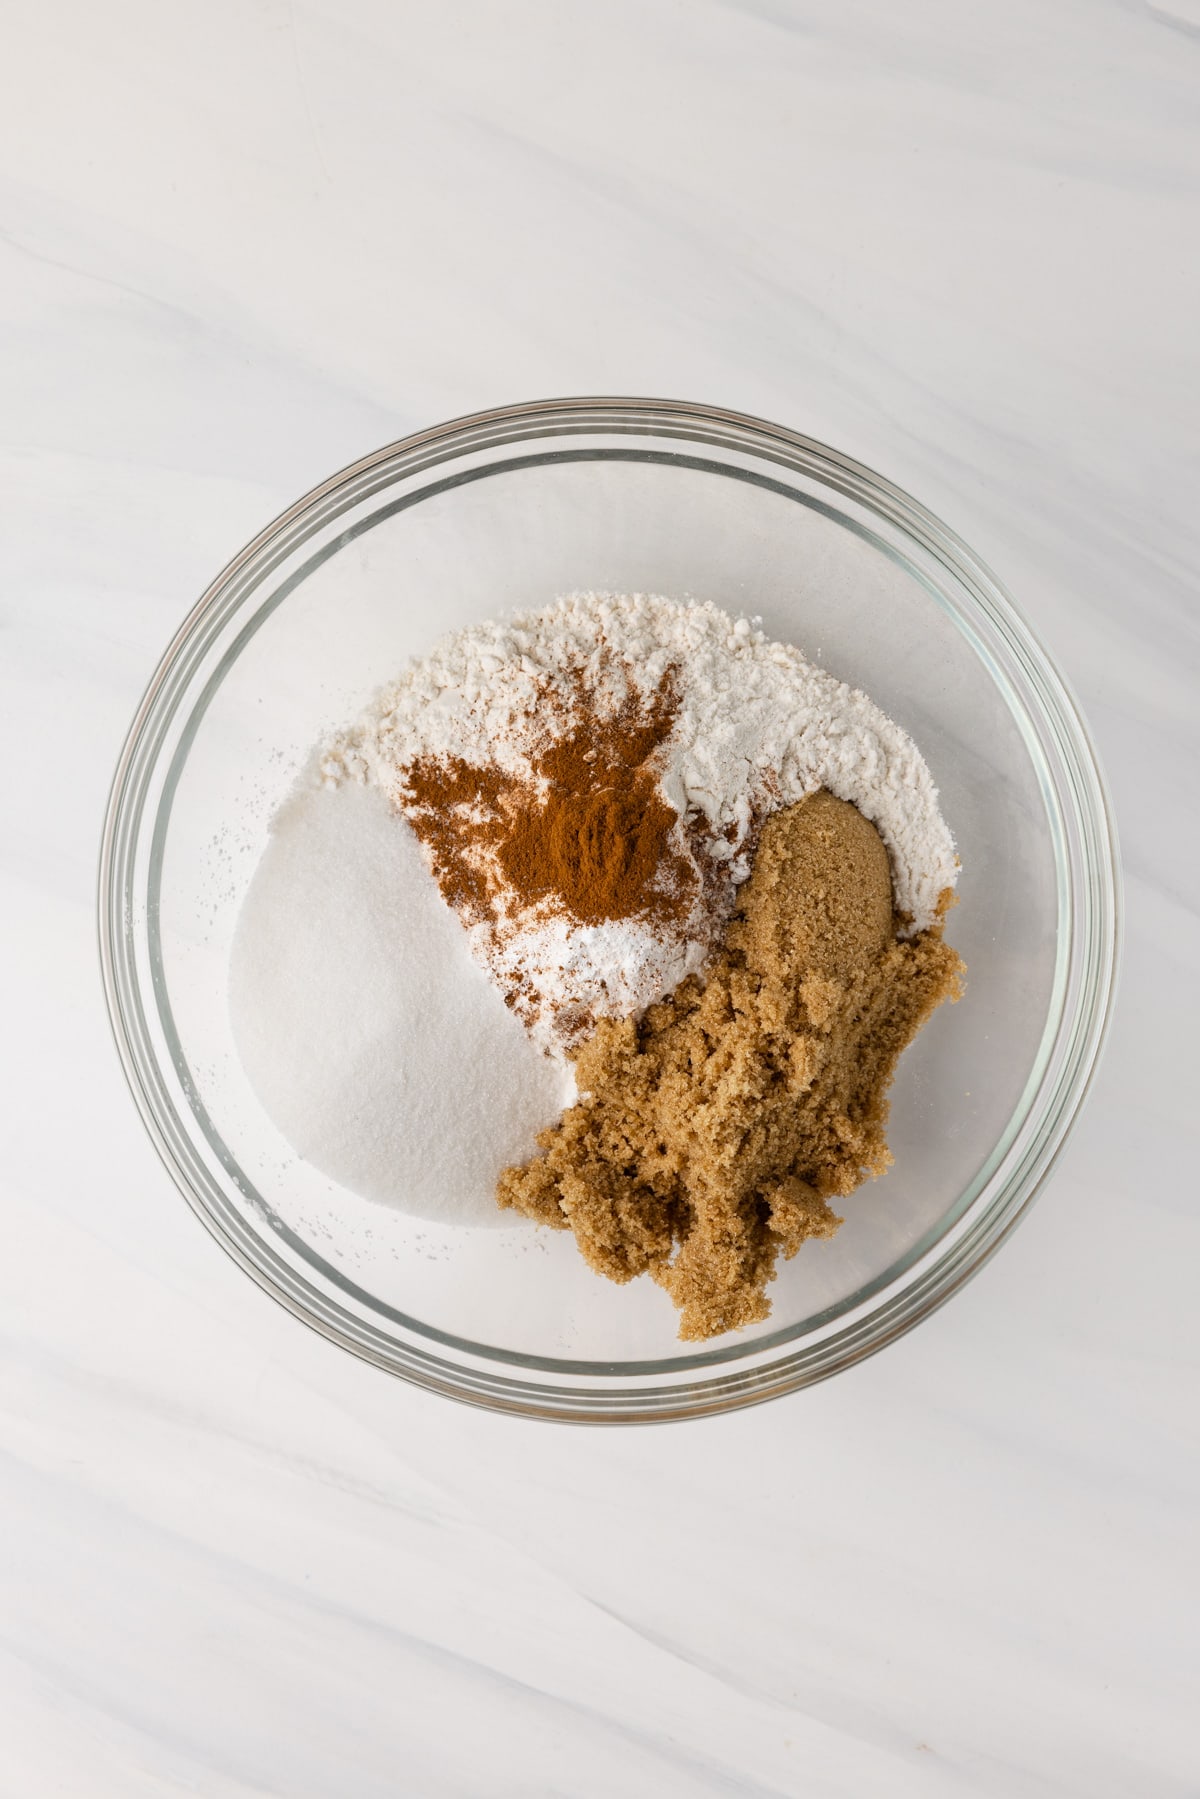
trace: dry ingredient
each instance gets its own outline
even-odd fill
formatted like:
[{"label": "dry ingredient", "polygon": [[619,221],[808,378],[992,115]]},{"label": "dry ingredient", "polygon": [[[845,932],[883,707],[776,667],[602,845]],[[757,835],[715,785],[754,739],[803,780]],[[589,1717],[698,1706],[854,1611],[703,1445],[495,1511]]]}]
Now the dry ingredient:
[{"label": "dry ingredient", "polygon": [[942,940],[940,920],[908,941],[896,936],[888,855],[878,834],[854,807],[823,791],[769,818],[722,951],[700,982],[695,976],[641,1019],[603,1020],[575,1059],[581,1100],[539,1139],[541,1155],[501,1176],[499,1202],[545,1224],[570,1229],[590,1266],[618,1282],[648,1271],[681,1309],[680,1336],[696,1340],[763,1319],[770,1310],[765,1291],[780,1251],[789,1258],[809,1237],[829,1237],[841,1222],[828,1203],[888,1166],[886,1093],[897,1057],[935,1006],[959,995],[963,964]]},{"label": "dry ingredient", "polygon": [[[758,830],[769,814],[823,787],[853,804],[877,826],[890,857],[896,907],[908,932],[929,928],[956,876],[954,849],[926,766],[908,735],[863,695],[806,662],[799,653],[709,605],[646,595],[584,594],[531,613],[455,633],[383,691],[358,725],[331,741],[321,759],[322,777],[333,786],[352,779],[377,784],[424,838],[440,882],[468,928],[473,949],[540,1044],[561,1054],[582,1042],[599,1018],[638,1014],[704,967],[748,873]],[[637,906],[627,910],[628,893],[583,895],[588,880],[553,856],[579,840],[602,872],[620,837],[613,825],[641,819],[626,875],[642,881]],[[657,850],[657,875],[647,881],[643,864]]]},{"label": "dry ingredient", "polygon": [[[677,703],[670,678],[645,698],[631,690],[611,716],[598,719],[580,692],[569,715],[552,706],[553,732],[542,715],[543,748],[531,751],[528,775],[452,757],[421,756],[403,770],[400,789],[402,808],[425,846],[443,895],[487,945],[493,972],[501,975],[507,1001],[534,1027],[542,1023],[564,1046],[584,1035],[594,1022],[586,1005],[548,995],[531,980],[530,945],[548,923],[552,931],[634,929],[658,942],[668,935],[708,937],[700,876],[681,834],[677,815],[661,796],[655,763],[672,728]],[[517,967],[503,980],[505,952],[516,951]]]},{"label": "dry ingredient", "polygon": [[302,787],[280,811],[240,912],[231,958],[229,996],[234,1037],[245,1072],[267,1113],[295,1150],[321,1172],[365,1197],[427,1219],[484,1226],[506,1223],[493,1198],[496,1178],[505,1163],[534,1153],[536,1132],[554,1121],[574,1091],[569,1071],[538,1052],[470,952],[462,930],[429,876],[418,842],[377,791],[351,786],[334,792]]},{"label": "dry ingredient", "polygon": [[630,693],[612,717],[598,719],[581,692],[572,713],[530,758],[530,775],[522,776],[458,757],[419,756],[402,771],[402,807],[428,849],[443,895],[472,921],[510,898],[524,911],[557,901],[580,924],[642,916],[662,926],[686,913],[695,873],[671,845],[677,814],[663,801],[651,762],[671,733],[677,705],[670,680],[665,680],[644,701]]}]

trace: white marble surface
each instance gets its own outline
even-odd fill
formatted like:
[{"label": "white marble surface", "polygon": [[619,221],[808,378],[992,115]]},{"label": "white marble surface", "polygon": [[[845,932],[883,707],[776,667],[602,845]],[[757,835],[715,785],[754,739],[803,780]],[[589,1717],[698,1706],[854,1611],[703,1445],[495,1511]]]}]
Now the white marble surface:
[{"label": "white marble surface", "polygon": [[[0,895],[6,940],[0,1294],[0,1794],[91,1799],[746,1795],[1174,1796],[1200,1794],[1197,1671],[1197,1012],[1200,1008],[1197,418],[1200,413],[1200,7],[1195,0],[690,0],[476,0],[48,1],[5,10],[0,86],[0,727],[4,741]],[[94,955],[93,870],[108,776],[141,687],[182,612],[227,557],[281,506],[355,455],[428,422],[508,399],[593,391],[667,394],[751,409],[823,437],[884,471],[944,514],[1000,570],[1080,691],[1108,766],[1125,847],[1129,936],[1117,1024],[1091,1105],[1047,1193],[1001,1256],[940,1315],[855,1373],[767,1408],[690,1426],[605,1432],[522,1424],[449,1406],[356,1363],[274,1308],[195,1224],[142,1135],[108,1039]]]}]

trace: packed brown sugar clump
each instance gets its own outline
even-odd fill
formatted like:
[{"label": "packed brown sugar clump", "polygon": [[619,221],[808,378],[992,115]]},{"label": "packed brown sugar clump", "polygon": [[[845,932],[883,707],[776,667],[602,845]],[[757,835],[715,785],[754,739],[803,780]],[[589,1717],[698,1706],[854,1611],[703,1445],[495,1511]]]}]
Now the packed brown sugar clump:
[{"label": "packed brown sugar clump", "polygon": [[603,1020],[575,1058],[581,1100],[539,1138],[540,1156],[501,1175],[498,1200],[540,1222],[571,1230],[592,1268],[620,1283],[648,1271],[679,1306],[681,1338],[701,1339],[763,1319],[771,1309],[765,1291],[780,1251],[790,1258],[809,1237],[830,1237],[842,1222],[829,1203],[888,1166],[886,1093],[897,1058],[934,1008],[959,995],[964,965],[936,927],[908,941],[896,938],[888,855],[878,833],[853,806],[822,791],[772,816],[763,828],[751,876],[706,980],[690,979],[639,1020]]}]

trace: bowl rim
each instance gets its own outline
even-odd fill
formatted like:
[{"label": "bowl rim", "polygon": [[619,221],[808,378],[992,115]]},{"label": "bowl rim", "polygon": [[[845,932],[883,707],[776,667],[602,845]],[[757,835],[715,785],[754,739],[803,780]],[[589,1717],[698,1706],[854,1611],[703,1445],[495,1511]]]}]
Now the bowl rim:
[{"label": "bowl rim", "polygon": [[[278,515],[226,564],[186,615],[159,660],[130,725],[112,781],[100,844],[97,921],[102,975],[111,1029],[127,1082],[154,1147],[188,1203],[235,1261],[292,1314],[359,1356],[428,1390],[490,1409],[563,1421],[637,1423],[707,1415],[762,1401],[828,1377],[871,1355],[937,1309],[992,1257],[1044,1187],[1083,1108],[1110,1027],[1123,938],[1120,869],[1112,805],[1091,735],[1070,687],[1004,587],[961,538],[912,496],[857,460],[799,432],[736,411],[682,401],[582,396],[501,406],[446,421],[374,450],[327,478]],[[127,830],[131,797],[153,772],[156,757],[140,768],[140,755],[182,654],[243,574],[297,525],[320,515],[329,500],[361,487],[374,473],[403,461],[406,472],[533,438],[590,433],[642,433],[726,446],[809,474],[867,505],[945,566],[1013,651],[1029,691],[1021,696],[1054,731],[1076,809],[1085,929],[1070,915],[1072,956],[1083,946],[1072,1017],[1063,1002],[1056,1030],[1069,1036],[1047,1103],[1037,1083],[1010,1119],[1027,1122],[1039,1097],[1045,1100],[1036,1136],[1000,1191],[945,1252],[929,1255],[916,1277],[888,1297],[886,1280],[870,1291],[880,1304],[846,1305],[846,1327],[807,1346],[796,1330],[776,1344],[759,1339],[696,1359],[664,1386],[603,1384],[625,1364],[578,1363],[497,1352],[490,1370],[396,1343],[294,1277],[266,1267],[262,1241],[231,1229],[202,1197],[154,1090],[126,1007],[132,975],[129,885],[138,835]],[[583,1374],[587,1385],[520,1379],[520,1369]],[[1055,861],[1061,889],[1064,851],[1056,841]],[[713,1371],[707,1378],[689,1378],[698,1362]],[[785,1353],[763,1364],[762,1353],[778,1348]]]}]

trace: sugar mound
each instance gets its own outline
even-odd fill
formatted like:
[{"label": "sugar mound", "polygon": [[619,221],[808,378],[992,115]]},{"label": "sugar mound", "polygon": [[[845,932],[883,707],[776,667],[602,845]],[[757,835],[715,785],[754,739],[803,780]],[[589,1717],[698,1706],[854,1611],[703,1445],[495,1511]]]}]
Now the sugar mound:
[{"label": "sugar mound", "polygon": [[280,812],[242,908],[231,957],[230,1004],[235,1041],[247,1076],[265,1110],[299,1155],[343,1185],[371,1199],[442,1223],[502,1226],[513,1222],[495,1207],[494,1188],[501,1168],[534,1154],[536,1132],[554,1122],[574,1095],[571,1073],[540,1054],[470,951],[465,932],[439,893],[408,823],[392,814],[380,791],[350,784],[337,789],[300,789]]}]

